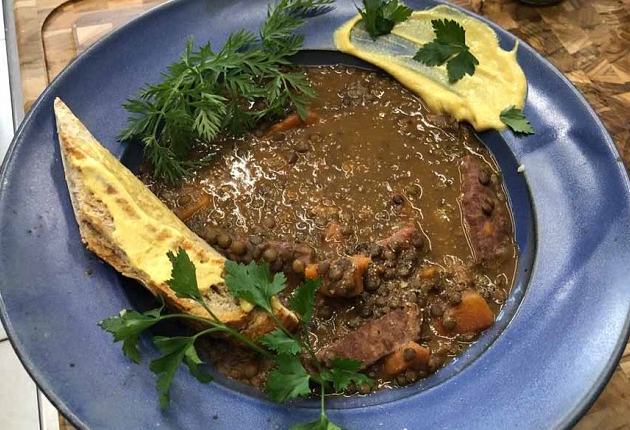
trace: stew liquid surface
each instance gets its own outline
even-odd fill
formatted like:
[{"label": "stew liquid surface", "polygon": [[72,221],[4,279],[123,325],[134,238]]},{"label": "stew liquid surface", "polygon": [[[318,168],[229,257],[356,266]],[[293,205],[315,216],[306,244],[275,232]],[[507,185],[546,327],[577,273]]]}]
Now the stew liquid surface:
[{"label": "stew liquid surface", "polygon": [[[419,99],[382,73],[336,66],[305,69],[318,94],[310,109],[318,121],[303,127],[274,132],[272,128],[238,138],[224,138],[211,148],[218,153],[210,164],[176,189],[142,176],[150,187],[189,227],[227,257],[243,262],[268,261],[272,270],[285,272],[294,287],[307,276],[322,276],[323,284],[312,326],[312,341],[322,362],[336,356],[362,359],[366,372],[384,386],[405,385],[431,374],[468,347],[484,328],[491,324],[510,292],[517,262],[512,220],[498,167],[487,149],[476,138],[469,128],[441,115],[430,113]],[[231,377],[261,386],[269,364],[222,341],[212,341],[208,351],[217,368]],[[369,393],[370,387],[353,387],[354,392]]]}]

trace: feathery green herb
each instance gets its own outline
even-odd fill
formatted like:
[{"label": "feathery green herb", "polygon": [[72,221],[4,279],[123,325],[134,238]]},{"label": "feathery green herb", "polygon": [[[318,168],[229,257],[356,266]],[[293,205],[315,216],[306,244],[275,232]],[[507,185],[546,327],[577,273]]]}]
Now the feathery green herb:
[{"label": "feathery green herb", "polygon": [[378,37],[390,33],[395,25],[408,19],[412,12],[412,10],[403,4],[399,4],[397,0],[391,0],[387,1],[381,0],[363,0],[364,10],[357,8],[362,17],[363,22],[368,33],[374,40]]},{"label": "feathery green herb", "polygon": [[505,124],[516,133],[529,134],[534,134],[535,130],[525,116],[521,109],[516,108],[512,105],[505,109],[501,112],[500,117],[501,121]]},{"label": "feathery green herb", "polygon": [[[263,336],[254,342],[221,322],[208,306],[198,288],[195,266],[182,248],[175,254],[171,252],[167,254],[172,265],[171,278],[167,283],[178,297],[193,299],[209,313],[207,318],[185,314],[164,314],[162,307],[142,313],[130,310],[102,321],[100,326],[113,335],[115,342],[123,341],[123,352],[135,362],[140,362],[139,342],[141,334],[158,322],[170,319],[194,320],[203,323],[207,328],[193,335],[172,337],[154,336],[153,341],[161,356],[151,362],[150,368],[157,376],[157,388],[162,409],[167,407],[170,401],[169,395],[170,387],[178,369],[185,364],[193,376],[203,383],[212,382],[212,376],[204,371],[195,344],[200,337],[212,333],[221,332],[249,347],[265,358],[273,360],[275,366],[269,373],[265,391],[272,400],[280,402],[311,395],[313,383],[320,385],[321,407],[319,419],[310,423],[293,425],[290,430],[342,430],[330,422],[325,413],[325,393],[344,391],[352,383],[373,385],[373,380],[360,372],[361,363],[355,360],[343,359],[333,359],[328,368],[324,368],[319,362],[311,345],[308,324],[312,318],[315,305],[315,294],[322,281],[307,280],[295,290],[289,302],[291,309],[299,316],[300,328],[295,334],[288,330],[273,312],[273,304],[278,293],[286,288],[286,280],[283,274],[271,275],[268,265],[252,263],[245,265],[227,261],[225,282],[230,293],[236,297],[254,304],[267,312],[277,325],[277,329]],[[307,370],[302,361],[304,355],[310,359],[314,370]]]},{"label": "feathery green herb", "polygon": [[195,50],[192,39],[188,41],[182,58],[168,67],[161,82],[142,88],[138,98],[129,100],[123,105],[129,114],[127,126],[119,136],[120,141],[138,141],[143,143],[145,158],[153,165],[154,175],[174,184],[211,158],[212,153],[198,161],[191,161],[189,157],[193,146],[211,142],[222,132],[236,135],[253,128],[263,119],[278,119],[293,109],[305,119],[308,104],[315,94],[305,74],[293,70],[289,57],[298,53],[304,37],[293,33],[304,23],[304,17],[323,10],[335,0],[280,0],[274,5],[269,7],[266,21],[261,25],[258,35],[244,29],[231,34],[222,48],[215,52],[209,42]]},{"label": "feathery green herb", "polygon": [[454,20],[442,19],[431,21],[436,36],[434,40],[422,46],[417,52],[413,58],[418,61],[428,66],[440,66],[446,63],[448,77],[451,84],[457,82],[467,74],[471,76],[475,73],[475,66],[479,64],[477,58],[470,52],[470,48],[466,45],[465,36],[465,29],[458,23]]}]

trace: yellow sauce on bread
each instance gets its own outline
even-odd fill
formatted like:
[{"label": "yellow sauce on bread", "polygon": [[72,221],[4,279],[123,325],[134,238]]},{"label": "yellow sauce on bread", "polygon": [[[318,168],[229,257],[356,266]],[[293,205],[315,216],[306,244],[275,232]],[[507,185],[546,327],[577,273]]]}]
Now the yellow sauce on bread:
[{"label": "yellow sauce on bread", "polygon": [[206,291],[213,285],[223,284],[223,273],[225,258],[198,237],[130,171],[123,166],[112,154],[99,144],[96,140],[60,100],[56,100],[55,107],[59,120],[64,121],[59,129],[60,139],[66,147],[64,162],[72,164],[72,170],[80,173],[81,178],[67,177],[69,182],[77,182],[73,189],[77,190],[80,185],[82,195],[94,196],[95,202],[73,196],[73,204],[82,205],[81,217],[90,217],[84,221],[98,234],[106,237],[107,243],[114,244],[118,251],[112,245],[111,252],[122,253],[121,258],[129,268],[143,273],[142,277],[149,288],[162,284],[171,278],[172,266],[167,256],[168,251],[175,253],[180,247],[186,250],[195,267],[200,291]]},{"label": "yellow sauce on bread", "polygon": [[[517,45],[510,51],[501,50],[495,32],[484,23],[447,6],[438,6],[428,10],[414,12],[408,20],[395,26],[391,34],[372,40],[364,28],[359,15],[347,22],[335,32],[335,44],[340,51],[356,56],[386,71],[413,92],[421,97],[431,110],[449,114],[459,121],[467,121],[478,131],[489,129],[503,129],[507,126],[500,120],[500,113],[511,105],[522,109],[525,100],[527,87],[526,78],[516,59]],[[460,80],[452,84],[448,80],[446,66],[430,67],[412,59],[415,52],[423,45],[434,40],[435,36],[430,20],[448,19],[457,21],[466,30],[466,43],[479,62],[473,76],[466,75]]]}]

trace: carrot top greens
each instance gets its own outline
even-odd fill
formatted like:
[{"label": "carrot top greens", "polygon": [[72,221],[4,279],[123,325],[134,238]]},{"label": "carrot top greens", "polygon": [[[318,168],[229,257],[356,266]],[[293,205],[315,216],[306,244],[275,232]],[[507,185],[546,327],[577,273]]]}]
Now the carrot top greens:
[{"label": "carrot top greens", "polygon": [[138,141],[143,143],[145,158],[154,166],[154,175],[174,184],[191,173],[193,169],[207,162],[212,154],[194,162],[188,156],[194,144],[211,142],[221,133],[239,134],[252,129],[263,119],[276,119],[293,109],[304,119],[307,106],[315,94],[304,73],[294,71],[289,58],[300,50],[304,36],[294,34],[306,17],[325,10],[334,0],[279,0],[275,5],[269,6],[267,18],[261,26],[258,35],[244,29],[231,34],[222,48],[215,52],[209,42],[195,50],[193,42],[189,40],[181,60],[170,65],[159,83],[146,86],[135,99],[128,100],[124,105],[129,114],[127,126],[119,136],[121,141]]}]

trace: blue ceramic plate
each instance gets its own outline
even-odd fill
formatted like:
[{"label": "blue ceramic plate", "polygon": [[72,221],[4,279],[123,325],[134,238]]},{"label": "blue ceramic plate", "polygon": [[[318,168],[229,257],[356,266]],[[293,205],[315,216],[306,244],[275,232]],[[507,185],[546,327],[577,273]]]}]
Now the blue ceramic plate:
[{"label": "blue ceramic plate", "polygon": [[[585,412],[607,382],[627,340],[630,302],[630,216],[629,183],[617,151],[598,118],[567,80],[529,47],[521,43],[518,58],[529,80],[526,112],[537,132],[533,137],[517,138],[508,132],[483,134],[481,138],[490,146],[505,173],[510,200],[514,208],[521,259],[517,285],[498,322],[464,356],[435,375],[411,387],[329,402],[329,416],[339,425],[350,429],[491,428],[557,428],[570,426]],[[2,168],[0,211],[0,307],[2,319],[24,365],[48,397],[78,427],[84,429],[283,429],[294,423],[314,420],[318,414],[316,402],[307,401],[284,405],[273,404],[250,389],[223,379],[209,385],[200,385],[184,371],[179,371],[172,389],[172,406],[165,412],[159,411],[154,378],[146,362],[157,354],[148,339],[142,339],[145,365],[133,365],[96,323],[124,308],[153,306],[150,296],[93,256],[81,244],[62,171],[52,107],[53,97],[60,96],[108,149],[121,158],[125,148],[115,141],[127,118],[121,104],[146,82],[156,82],[165,66],[180,57],[187,36],[219,46],[231,31],[241,28],[255,29],[265,16],[266,1],[183,0],[166,3],[105,38],[69,66],[35,103],[17,134]],[[303,55],[301,60],[313,63],[337,61],[331,39],[333,29],[357,12],[352,1],[337,0],[336,10],[309,20],[305,28],[306,48],[320,50]],[[515,37],[493,25],[506,49],[514,45]],[[408,0],[410,6],[421,10],[436,3]],[[525,166],[524,174],[515,173],[520,164]]]}]

